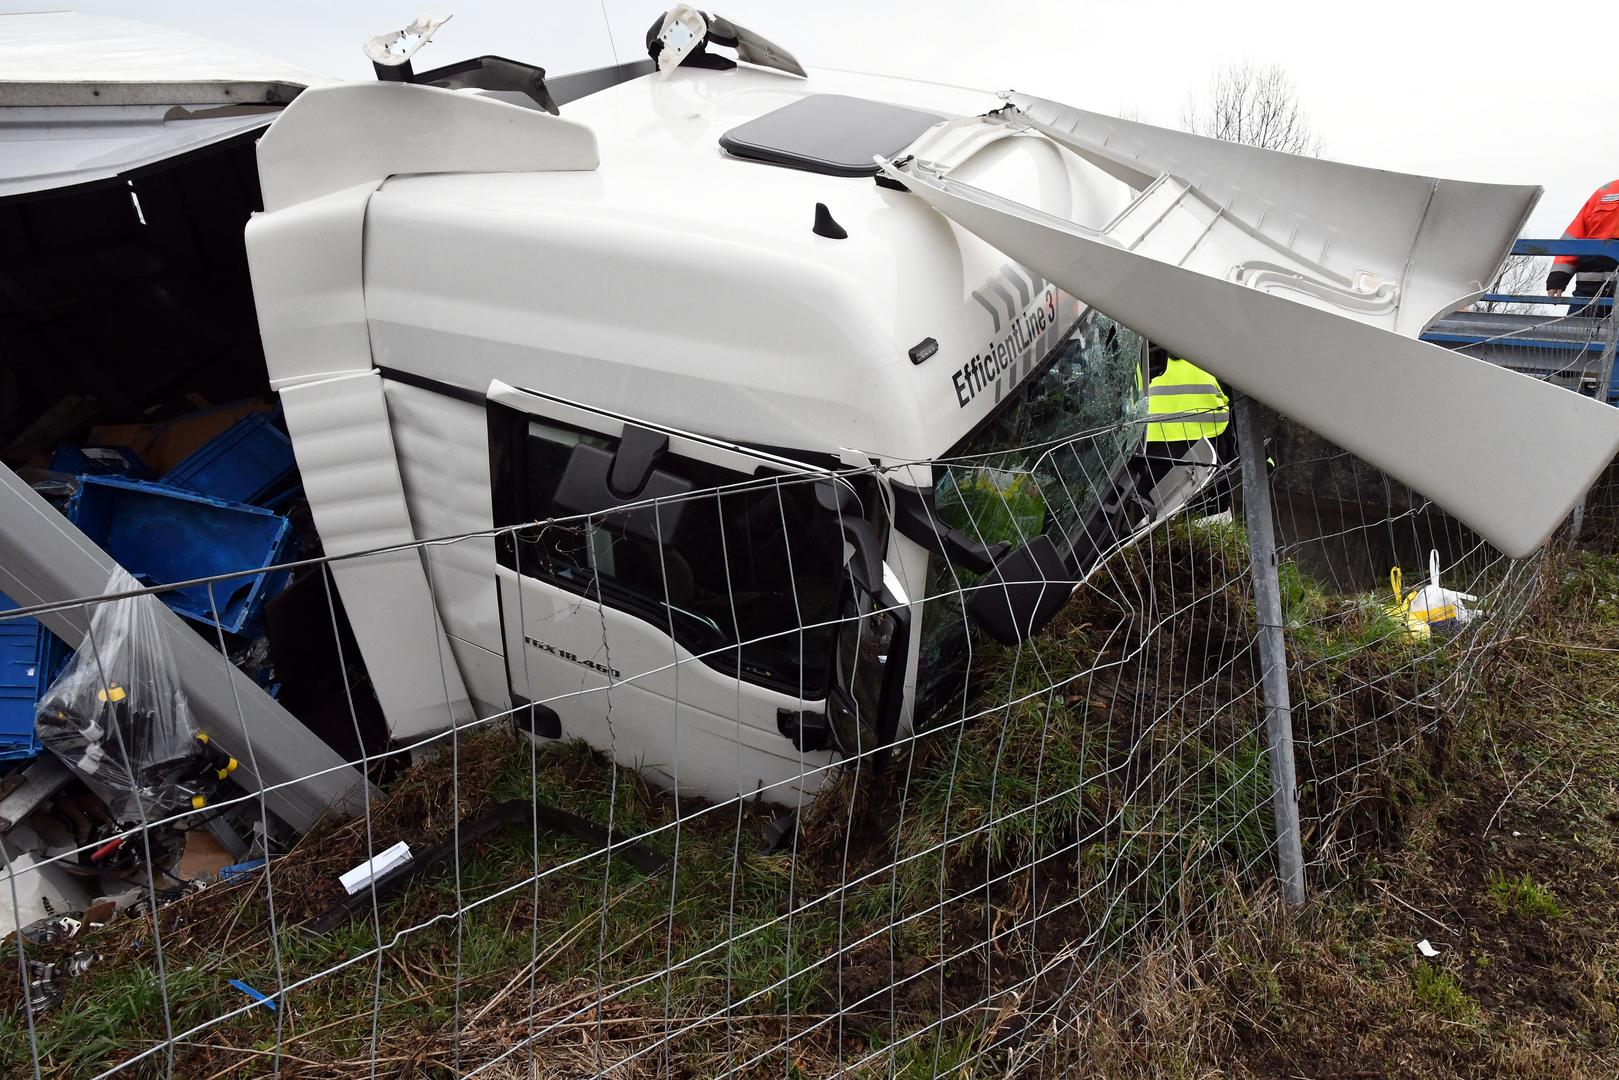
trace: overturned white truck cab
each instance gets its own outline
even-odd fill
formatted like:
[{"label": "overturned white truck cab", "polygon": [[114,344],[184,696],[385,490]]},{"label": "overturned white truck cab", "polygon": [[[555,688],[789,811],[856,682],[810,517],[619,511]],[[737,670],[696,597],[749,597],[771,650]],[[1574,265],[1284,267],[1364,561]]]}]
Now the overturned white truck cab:
[{"label": "overturned white truck cab", "polygon": [[[1619,445],[1619,417],[1595,402],[1415,340],[1426,322],[1483,290],[1539,195],[1537,190],[1399,175],[1237,147],[1028,98],[801,67],[769,42],[684,8],[653,29],[661,59],[546,84],[542,72],[479,60],[428,75],[307,89],[274,121],[257,147],[264,208],[247,227],[247,249],[271,386],[279,393],[316,527],[329,556],[406,546],[331,566],[395,743],[411,744],[461,721],[510,711],[539,738],[580,737],[686,793],[796,803],[841,755],[873,761],[953,694],[970,622],[1007,641],[1036,631],[1098,558],[1168,511],[1215,459],[1206,442],[1155,491],[1128,464],[1140,448],[1142,334],[1183,354],[1414,486],[1514,556],[1539,546]],[[970,474],[1025,477],[1031,511],[994,536],[952,511]],[[705,43],[769,65],[729,64]],[[412,541],[478,534],[416,551]]]}]

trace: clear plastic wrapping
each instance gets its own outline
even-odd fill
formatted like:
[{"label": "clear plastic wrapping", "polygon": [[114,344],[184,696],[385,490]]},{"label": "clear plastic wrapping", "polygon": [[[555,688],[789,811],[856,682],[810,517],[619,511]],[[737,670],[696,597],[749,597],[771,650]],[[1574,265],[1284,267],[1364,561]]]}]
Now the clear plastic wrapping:
[{"label": "clear plastic wrapping", "polygon": [[[165,610],[156,596],[145,595],[97,604],[92,612],[89,635],[38,704],[35,729],[44,746],[63,761],[101,797],[116,820],[127,823],[148,823],[182,810],[200,808],[234,763],[217,751],[197,728],[175,671],[173,658],[162,623]],[[119,567],[107,584],[109,594],[141,588],[136,580]]]}]

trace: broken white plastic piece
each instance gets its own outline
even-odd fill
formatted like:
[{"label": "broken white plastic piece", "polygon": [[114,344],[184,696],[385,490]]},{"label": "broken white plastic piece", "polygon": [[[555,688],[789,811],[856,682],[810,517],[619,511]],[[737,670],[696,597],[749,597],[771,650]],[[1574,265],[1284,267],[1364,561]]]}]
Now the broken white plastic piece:
[{"label": "broken white plastic piece", "polygon": [[800,77],[807,77],[805,70],[791,53],[763,36],[722,16],[714,15],[711,20],[710,31],[717,36],[735,39],[738,59],[747,63],[777,70]]},{"label": "broken white plastic piece", "polygon": [[414,53],[430,41],[434,32],[453,16],[448,15],[441,17],[419,16],[401,30],[374,36],[363,44],[364,53],[373,63],[389,67],[398,66],[409,62]]},{"label": "broken white plastic piece", "polygon": [[737,57],[740,61],[802,77],[806,74],[801,64],[785,49],[759,34],[720,15],[703,13],[685,4],[678,4],[665,14],[657,37],[662,46],[656,59],[660,73],[666,74],[676,68],[707,42],[735,49]]},{"label": "broken white plastic piece", "polygon": [[339,879],[348,894],[353,895],[370,886],[372,882],[411,860],[412,856],[407,842],[400,841],[367,861],[342,874]]},{"label": "broken white plastic piece", "polygon": [[1431,959],[1439,955],[1439,950],[1432,945],[1428,939],[1423,939],[1416,943],[1417,950],[1425,957]]},{"label": "broken white plastic piece", "polygon": [[702,13],[686,4],[680,4],[670,9],[665,15],[659,37],[663,47],[657,61],[660,72],[672,71],[707,37],[708,24]]}]

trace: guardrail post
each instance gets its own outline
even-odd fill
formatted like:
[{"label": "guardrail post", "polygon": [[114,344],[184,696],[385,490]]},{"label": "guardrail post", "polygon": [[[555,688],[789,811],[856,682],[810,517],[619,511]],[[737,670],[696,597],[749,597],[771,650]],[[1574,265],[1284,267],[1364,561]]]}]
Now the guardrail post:
[{"label": "guardrail post", "polygon": [[[1608,404],[1611,399],[1611,386],[1615,364],[1616,349],[1619,345],[1619,314],[1610,307],[1607,318],[1604,349],[1598,367],[1599,375],[1596,390],[1597,399]],[[1570,540],[1577,542],[1581,536],[1589,492],[1582,495],[1571,513],[1569,531]],[[1615,291],[1614,301],[1619,304],[1619,274],[1608,277]]]},{"label": "guardrail post", "polygon": [[1615,363],[1616,353],[1619,349],[1619,312],[1614,311],[1614,304],[1619,304],[1619,271],[1609,275],[1607,287],[1614,291],[1615,295],[1607,313],[1606,340],[1603,354],[1599,368],[1601,374],[1597,390],[1601,400],[1608,402],[1611,396],[1611,385]]},{"label": "guardrail post", "polygon": [[1305,897],[1302,850],[1287,665],[1271,496],[1263,443],[1252,401],[1240,392],[1233,392],[1231,406],[1239,447],[1243,508],[1249,545],[1258,632],[1262,700],[1265,711],[1279,879],[1285,899],[1295,907],[1303,904]]}]

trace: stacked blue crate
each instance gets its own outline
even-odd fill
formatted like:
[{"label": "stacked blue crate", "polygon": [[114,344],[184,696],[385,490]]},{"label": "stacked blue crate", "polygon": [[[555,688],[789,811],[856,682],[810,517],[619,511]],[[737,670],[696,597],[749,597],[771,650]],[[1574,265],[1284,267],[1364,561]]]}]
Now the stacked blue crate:
[{"label": "stacked blue crate", "polygon": [[[68,507],[68,516],[91,539],[143,584],[161,585],[262,568],[284,561],[292,545],[292,529],[289,520],[265,509],[185,491],[161,482],[143,482],[107,476],[85,476]],[[165,604],[184,617],[237,634],[256,632],[263,603],[285,585],[286,574],[261,571],[216,582],[191,585],[158,594]]]},{"label": "stacked blue crate", "polygon": [[94,446],[76,447],[64,444],[57,447],[50,466],[52,471],[80,475],[120,475],[135,479],[151,479],[153,474],[132,448],[121,446]]},{"label": "stacked blue crate", "polygon": [[[77,475],[77,491],[66,499],[65,513],[91,539],[143,584],[162,585],[262,568],[286,560],[295,545],[291,522],[268,507],[281,509],[300,492],[290,439],[279,429],[271,412],[255,412],[246,416],[181,460],[156,481],[135,452],[126,447],[58,447],[52,469]],[[288,584],[289,572],[253,574],[165,591],[158,595],[173,610],[191,620],[251,638],[262,632],[262,605]]]},{"label": "stacked blue crate", "polygon": [[[0,619],[0,762],[26,760],[37,756],[41,747],[34,732],[35,705],[71,655],[64,643],[33,618]],[[19,605],[0,593],[0,611],[11,611]]]},{"label": "stacked blue crate", "polygon": [[227,501],[250,504],[259,504],[285,487],[295,472],[296,466],[290,439],[275,426],[269,413],[250,414],[188,456],[161,477],[161,483]]}]

